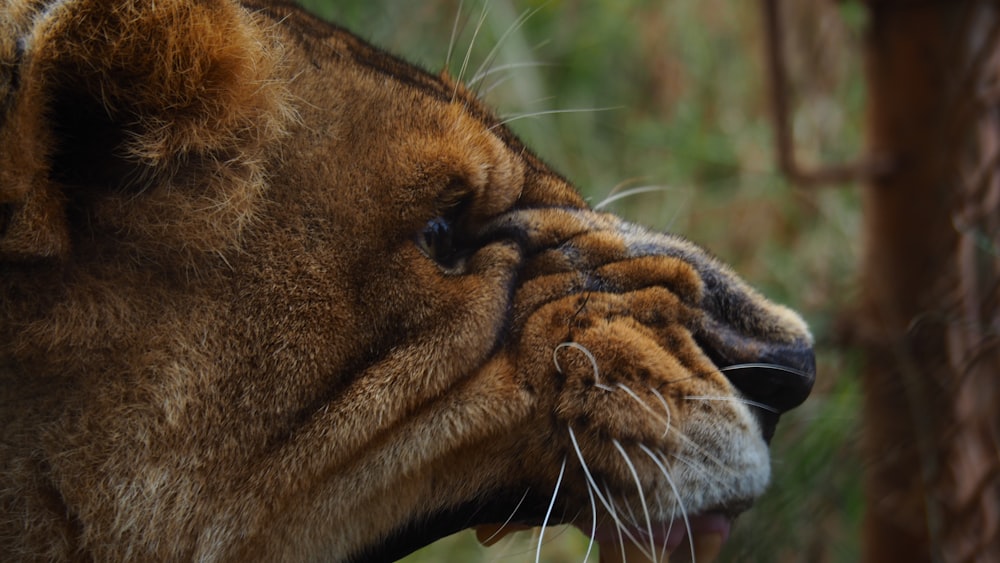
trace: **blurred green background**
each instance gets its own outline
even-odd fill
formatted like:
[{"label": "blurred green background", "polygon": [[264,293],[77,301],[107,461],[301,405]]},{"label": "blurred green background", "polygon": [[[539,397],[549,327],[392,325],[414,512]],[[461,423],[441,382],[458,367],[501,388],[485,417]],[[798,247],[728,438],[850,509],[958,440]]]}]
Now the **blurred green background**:
[{"label": "blurred green background", "polygon": [[[843,327],[856,293],[860,214],[858,189],[851,185],[804,189],[791,186],[775,170],[760,4],[743,0],[489,0],[308,0],[308,9],[431,71],[448,68],[474,86],[536,153],[576,184],[594,205],[624,189],[652,186],[657,189],[619,200],[607,206],[626,218],[683,235],[712,250],[768,296],[804,312],[817,340],[819,378],[813,395],[803,407],[784,416],[772,446],[774,472],[770,492],[750,511],[739,519],[722,561],[799,562],[852,562],[858,560],[862,500],[858,441],[860,410],[857,356],[847,345]],[[793,100],[796,156],[805,166],[848,161],[861,150],[863,99],[860,46],[865,14],[858,1],[798,0],[782,2]],[[412,562],[533,561],[537,538],[524,531],[485,550],[468,531],[439,542],[405,559]],[[546,530],[543,562],[582,562],[588,540],[573,529]],[[460,30],[451,42],[456,15]]]}]

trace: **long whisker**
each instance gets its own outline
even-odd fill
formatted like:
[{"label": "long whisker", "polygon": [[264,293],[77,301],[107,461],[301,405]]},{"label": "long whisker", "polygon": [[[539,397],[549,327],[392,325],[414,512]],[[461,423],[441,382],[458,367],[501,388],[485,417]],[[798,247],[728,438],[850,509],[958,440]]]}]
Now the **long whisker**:
[{"label": "long whisker", "polygon": [[588,484],[587,491],[591,506],[592,518],[592,523],[589,543],[583,559],[583,563],[586,563],[592,551],[595,541],[597,522],[597,514],[596,505],[593,492]]},{"label": "long whisker", "polygon": [[[699,474],[704,479],[718,483],[723,485],[723,479],[717,476],[714,476],[710,474],[699,464],[685,456],[671,452],[670,456]],[[723,471],[729,471],[730,473],[734,473],[731,468],[725,467],[718,468]]]},{"label": "long whisker", "polygon": [[454,19],[445,62],[445,69],[450,69],[451,59],[455,43],[456,45],[459,23],[463,9],[464,4],[464,0],[460,0]]},{"label": "long whisker", "polygon": [[612,443],[620,453],[631,473],[636,484],[638,494],[645,518],[646,526],[649,537],[649,544],[650,548],[649,557],[654,558],[656,551],[654,536],[652,529],[652,522],[646,502],[642,484],[637,471],[632,461],[623,448],[617,439],[613,439]]},{"label": "long whisker", "polygon": [[[716,457],[705,451],[703,447],[678,431],[675,436],[685,445],[693,448],[721,469],[726,469],[729,467]],[[662,436],[666,436],[672,428],[670,426],[671,414],[671,410],[666,400],[660,392],[656,388],[650,387],[648,388],[663,406],[667,415],[667,425]]]},{"label": "long whisker", "polygon": [[[618,510],[610,491],[605,483],[605,494],[610,504],[609,512],[616,524],[615,529],[618,541],[617,543],[622,560],[626,561],[625,546],[625,535],[627,535],[632,542],[638,545],[638,539],[632,537],[627,528],[623,525],[621,520],[618,515]],[[635,519],[634,514],[631,514],[630,519],[637,529],[638,525]]]},{"label": "long whisker", "polygon": [[663,406],[666,414],[666,425],[662,437],[664,437],[668,434],[671,429],[670,422],[671,424],[671,410],[666,400],[657,388],[649,387],[650,390]]},{"label": "long whisker", "polygon": [[514,33],[520,29],[527,21],[541,10],[546,4],[542,4],[534,9],[523,11],[507,29],[495,43],[493,47],[481,64],[469,82],[470,86],[479,79],[494,62],[499,51],[504,42]]},{"label": "long whisker", "polygon": [[642,527],[639,521],[629,502],[623,502],[622,508],[619,508],[606,482],[603,482],[604,491],[615,510],[620,512],[622,515],[622,520],[628,522],[633,530]]},{"label": "long whisker", "polygon": [[616,201],[639,194],[652,192],[667,191],[675,189],[669,186],[649,185],[632,188],[616,193],[610,195],[600,202],[593,206],[593,210],[599,210]]},{"label": "long whisker", "polygon": [[620,530],[624,530],[625,534],[629,536],[632,541],[637,541],[631,535],[617,515],[617,512],[611,503],[602,494],[593,477],[584,459],[574,432],[571,427],[567,426],[571,441],[588,483],[597,497],[614,521],[616,527]]},{"label": "long whisker", "polygon": [[[675,428],[668,428],[664,431],[663,437],[671,430],[675,430],[674,438],[680,441],[680,444],[689,448],[703,456],[706,460],[711,462],[716,466],[726,470],[728,466],[716,456],[709,452],[700,444],[696,442]],[[667,409],[668,415],[670,414],[669,408],[662,396],[656,389],[649,389],[658,397]]]},{"label": "long whisker", "polygon": [[474,31],[467,50],[459,73],[455,81],[455,88],[452,95],[452,102],[454,101],[457,95],[458,86],[462,81],[467,68],[477,38],[485,22],[488,11],[488,5],[484,4],[481,14]]},{"label": "long whisker", "polygon": [[689,540],[691,551],[692,562],[696,560],[693,537],[687,512],[683,504],[683,500],[678,490],[674,481],[670,475],[668,470],[659,457],[646,446],[640,443],[639,446],[653,461],[660,469],[668,484],[672,490],[677,501]]},{"label": "long whisker", "polygon": [[502,525],[491,535],[482,542],[485,545],[489,545],[490,541],[500,533],[512,520],[530,492],[530,488],[527,489]]},{"label": "long whisker", "polygon": [[682,433],[678,432],[676,436],[681,441],[683,445],[692,449],[692,451],[697,453],[718,468],[728,471],[732,471],[727,464],[718,458],[718,457],[707,450],[701,445],[686,436]]},{"label": "long whisker", "polygon": [[[677,510],[677,506],[675,503],[671,508],[671,513],[669,523],[664,526],[664,537],[669,537],[673,527]],[[667,542],[664,542],[660,552],[660,561],[668,561],[669,557],[667,550]],[[660,505],[662,511],[662,502]]]},{"label": "long whisker", "polygon": [[809,377],[809,374],[801,370],[784,365],[768,363],[746,363],[742,364],[736,364],[720,368],[719,371],[724,372],[742,369],[768,369],[776,371],[780,371],[797,375],[801,377]]},{"label": "long whisker", "polygon": [[669,421],[664,419],[664,418],[644,401],[632,390],[626,385],[622,383],[617,383],[618,387],[624,391],[655,419],[660,422],[662,422],[669,427]]},{"label": "long whisker", "polygon": [[756,407],[776,414],[780,414],[779,410],[766,404],[740,397],[712,396],[684,396],[685,400],[717,401],[728,402],[736,402]]},{"label": "long whisker", "polygon": [[608,106],[610,107],[590,108],[576,108],[548,110],[519,114],[506,118],[495,124],[490,129],[492,130],[517,120],[553,114],[572,113],[584,113],[610,111],[622,109],[625,106]]},{"label": "long whisker", "polygon": [[540,563],[540,558],[544,535],[547,526],[561,485],[566,466],[566,457],[564,456],[560,471],[555,485],[551,499],[540,529],[535,561],[536,563]]},{"label": "long whisker", "polygon": [[486,97],[494,90],[503,84],[513,79],[515,77],[512,73],[511,75],[504,76],[495,81],[488,86],[484,88],[479,91],[480,96]]},{"label": "long whisker", "polygon": [[522,68],[532,68],[554,66],[552,63],[548,63],[535,61],[529,62],[509,63],[493,67],[475,76],[467,82],[467,86],[471,86],[495,73],[510,70]]}]

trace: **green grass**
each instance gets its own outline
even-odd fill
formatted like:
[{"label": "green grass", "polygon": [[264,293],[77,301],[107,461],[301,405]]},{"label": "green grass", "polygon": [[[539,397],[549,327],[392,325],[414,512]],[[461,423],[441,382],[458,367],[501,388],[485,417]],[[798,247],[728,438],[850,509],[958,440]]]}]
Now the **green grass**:
[{"label": "green grass", "polygon": [[[462,31],[455,42],[449,69],[457,76],[468,52],[470,62],[463,78],[470,79],[499,44],[494,66],[521,63],[542,63],[491,74],[476,86],[503,115],[570,109],[587,110],[517,119],[510,126],[544,159],[579,186],[592,202],[600,202],[617,187],[660,186],[661,190],[620,200],[610,208],[634,221],[681,234],[709,248],[769,296],[804,312],[818,342],[819,378],[814,394],[803,407],[783,417],[773,444],[774,472],[772,490],[738,522],[723,561],[849,562],[858,560],[858,531],[862,504],[858,442],[860,404],[855,353],[840,344],[838,316],[848,310],[856,291],[860,215],[858,191],[851,185],[807,190],[793,188],[775,171],[758,3],[735,0],[613,0],[491,1],[484,12],[481,2],[467,0],[461,8]],[[859,151],[863,86],[857,53],[865,15],[858,2],[803,1],[782,3],[786,11],[788,55],[796,96],[794,125],[798,159],[807,165],[848,160]],[[459,1],[312,0],[311,9],[350,28],[371,41],[435,72],[444,67]],[[486,551],[466,532],[439,542],[406,559],[411,562],[526,561],[534,559],[535,539],[523,532]],[[578,532],[546,532],[544,562],[580,561],[588,542]],[[519,28],[511,30],[520,14],[533,14]],[[472,42],[477,22],[484,23]]]}]

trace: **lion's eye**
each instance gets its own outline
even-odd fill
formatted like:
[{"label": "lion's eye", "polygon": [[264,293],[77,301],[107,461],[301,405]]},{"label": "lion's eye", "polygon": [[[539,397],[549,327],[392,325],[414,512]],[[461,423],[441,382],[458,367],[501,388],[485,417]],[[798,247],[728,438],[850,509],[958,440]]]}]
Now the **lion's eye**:
[{"label": "lion's eye", "polygon": [[462,254],[456,244],[454,227],[450,221],[442,217],[438,217],[429,221],[417,237],[417,246],[430,258],[445,268],[455,268],[462,258]]}]

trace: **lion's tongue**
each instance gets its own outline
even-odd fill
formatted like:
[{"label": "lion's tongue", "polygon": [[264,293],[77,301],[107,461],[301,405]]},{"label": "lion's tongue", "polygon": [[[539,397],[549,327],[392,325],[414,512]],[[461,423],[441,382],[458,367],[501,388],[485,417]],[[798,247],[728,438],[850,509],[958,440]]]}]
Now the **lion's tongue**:
[{"label": "lion's tongue", "polygon": [[[656,553],[650,559],[650,542],[647,530],[629,529],[630,536],[638,541],[638,546],[625,534],[619,535],[617,528],[613,526],[599,527],[593,535],[600,548],[600,563],[644,563],[654,561],[668,563],[673,553],[675,563],[691,561],[692,547],[694,552],[694,561],[701,563],[712,563],[718,556],[723,544],[730,534],[731,521],[724,516],[716,514],[690,517],[688,524],[692,533],[689,538],[685,522],[679,519],[665,525],[654,525],[652,543],[656,548]],[[476,527],[477,538],[484,546],[492,545],[510,533],[526,529],[526,525],[506,525],[508,526],[490,525]]]}]

